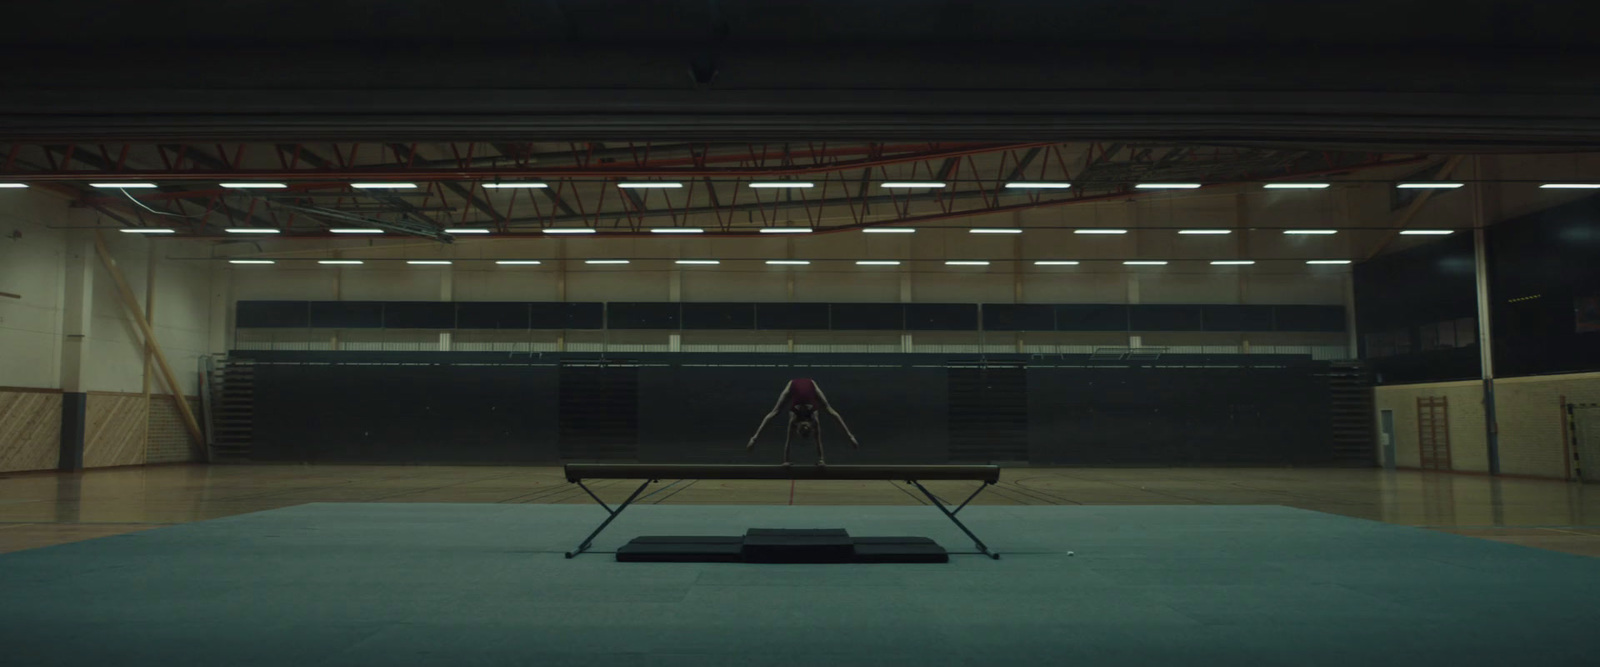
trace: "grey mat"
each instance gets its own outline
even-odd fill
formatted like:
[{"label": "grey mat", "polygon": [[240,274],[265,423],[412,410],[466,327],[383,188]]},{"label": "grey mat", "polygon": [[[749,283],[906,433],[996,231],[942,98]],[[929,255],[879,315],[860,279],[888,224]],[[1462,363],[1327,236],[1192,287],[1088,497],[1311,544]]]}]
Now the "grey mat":
[{"label": "grey mat", "polygon": [[[604,516],[598,508],[574,505],[312,504],[0,556],[0,662],[9,665],[824,665],[1117,665],[1582,664],[1593,659],[1600,613],[1600,560],[1288,508],[1264,506],[1098,507],[970,507],[961,515],[1004,559],[958,556],[945,565],[791,565],[618,563],[602,552],[567,561],[561,557]],[[607,551],[640,534],[739,534],[749,527],[840,527],[868,535],[925,535],[958,552],[972,547],[946,519],[929,507],[642,506],[629,509],[594,545]]]}]

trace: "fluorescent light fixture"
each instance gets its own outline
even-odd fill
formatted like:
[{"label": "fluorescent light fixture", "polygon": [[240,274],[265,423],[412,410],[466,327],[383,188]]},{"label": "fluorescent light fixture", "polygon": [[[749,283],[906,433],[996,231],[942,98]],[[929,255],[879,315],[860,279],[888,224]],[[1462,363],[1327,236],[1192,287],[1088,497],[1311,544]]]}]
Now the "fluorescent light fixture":
[{"label": "fluorescent light fixture", "polygon": [[326,231],[336,234],[383,234],[384,230],[380,229],[366,228],[331,228]]},{"label": "fluorescent light fixture", "polygon": [[949,260],[945,262],[945,266],[986,266],[990,265],[990,262],[985,260]]},{"label": "fluorescent light fixture", "polygon": [[545,228],[542,233],[549,234],[594,234],[598,231],[593,228]]},{"label": "fluorescent light fixture", "polygon": [[682,182],[661,181],[632,181],[630,182],[619,182],[616,187],[627,189],[668,189],[683,188]]},{"label": "fluorescent light fixture", "polygon": [[219,183],[219,187],[234,189],[284,189],[289,186],[285,183],[263,182],[237,182],[233,183]]},{"label": "fluorescent light fixture", "polygon": [[116,189],[153,189],[159,187],[153,183],[91,183],[90,185],[95,188]]},{"label": "fluorescent light fixture", "polygon": [[1004,187],[1008,189],[1066,189],[1072,187],[1072,184],[1068,182],[1009,182]]},{"label": "fluorescent light fixture", "polygon": [[0,189],[24,189],[29,187],[28,184],[15,182],[6,182],[4,183],[0,183]]},{"label": "fluorescent light fixture", "polygon": [[1400,183],[1396,187],[1402,189],[1453,189],[1463,187],[1464,183],[1456,182],[1413,182],[1409,183]]},{"label": "fluorescent light fixture", "polygon": [[1216,265],[1220,266],[1229,265],[1252,265],[1256,262],[1252,260],[1215,260],[1210,262],[1211,265]]},{"label": "fluorescent light fixture", "polygon": [[1226,229],[1183,229],[1178,232],[1181,235],[1227,235],[1232,233],[1232,230]]},{"label": "fluorescent light fixture", "polygon": [[1337,233],[1337,230],[1325,229],[1289,229],[1282,232],[1287,235],[1332,235]]},{"label": "fluorescent light fixture", "polygon": [[908,234],[917,232],[916,228],[896,227],[873,227],[860,230],[864,233],[899,234]]},{"label": "fluorescent light fixture", "polygon": [[366,182],[362,183],[351,183],[350,186],[359,189],[413,189],[418,187],[415,183],[401,182]]},{"label": "fluorescent light fixture", "polygon": [[878,184],[883,188],[897,188],[901,189],[922,188],[941,188],[946,187],[946,183],[935,181],[891,181]]},{"label": "fluorescent light fixture", "polygon": [[489,234],[493,232],[487,228],[446,228],[444,233],[455,234]]},{"label": "fluorescent light fixture", "polygon": [[229,264],[246,265],[268,265],[275,264],[275,260],[262,260],[240,259],[236,259],[234,260],[229,260]]},{"label": "fluorescent light fixture", "polygon": [[276,234],[281,233],[281,230],[273,228],[226,228],[225,231],[232,234]]},{"label": "fluorescent light fixture", "polygon": [[977,234],[1021,234],[1023,230],[1016,228],[971,228],[968,233]]},{"label": "fluorescent light fixture", "polygon": [[1404,230],[1399,232],[1400,235],[1451,235],[1455,230],[1441,229],[1413,229],[1411,230]]},{"label": "fluorescent light fixture", "polygon": [[[1548,183],[1538,186],[1542,189],[1600,189],[1600,183]],[[14,187],[11,184],[4,187]]]},{"label": "fluorescent light fixture", "polygon": [[721,260],[704,260],[682,259],[675,261],[675,264],[684,265],[719,265]]},{"label": "fluorescent light fixture", "polygon": [[1034,262],[1034,265],[1039,266],[1072,266],[1079,265],[1081,262],[1074,260],[1039,260]]},{"label": "fluorescent light fixture", "polygon": [[1263,186],[1266,189],[1325,189],[1330,187],[1331,183],[1268,183]]},{"label": "fluorescent light fixture", "polygon": [[118,231],[123,233],[136,234],[174,234],[176,230],[168,228],[123,228]]},{"label": "fluorescent light fixture", "polygon": [[1160,266],[1167,265],[1169,262],[1162,260],[1151,260],[1147,261],[1141,260],[1135,260],[1133,261],[1124,261],[1123,264],[1130,266]]},{"label": "fluorescent light fixture", "polygon": [[359,265],[363,264],[363,261],[359,260],[318,260],[318,264],[329,265]]},{"label": "fluorescent light fixture", "polygon": [[1097,228],[1086,228],[1074,230],[1074,234],[1089,234],[1116,235],[1125,234],[1129,231],[1125,229]]},{"label": "fluorescent light fixture", "polygon": [[586,264],[599,265],[616,265],[629,264],[631,260],[619,259],[591,259],[585,261]]},{"label": "fluorescent light fixture", "polygon": [[1198,183],[1141,183],[1135,185],[1136,189],[1196,189],[1202,186]]},{"label": "fluorescent light fixture", "polygon": [[798,234],[811,233],[813,230],[809,228],[785,227],[771,227],[760,229],[760,233],[767,234]]},{"label": "fluorescent light fixture", "polygon": [[805,260],[767,260],[765,263],[769,265],[809,265],[811,261]]},{"label": "fluorescent light fixture", "polygon": [[1353,260],[1307,260],[1307,265],[1342,265],[1351,264]]},{"label": "fluorescent light fixture", "polygon": [[453,261],[445,260],[408,260],[406,264],[413,265],[451,265]]},{"label": "fluorescent light fixture", "polygon": [[762,182],[752,182],[748,184],[749,188],[813,188],[815,183],[807,181],[764,181]]},{"label": "fluorescent light fixture", "polygon": [[859,260],[854,263],[859,266],[899,266],[902,262],[898,260]]},{"label": "fluorescent light fixture", "polygon": [[705,231],[701,228],[673,227],[674,228],[652,228],[650,231],[657,234],[701,234]]},{"label": "fluorescent light fixture", "polygon": [[537,265],[541,264],[541,260],[498,260],[494,263],[498,265]]},{"label": "fluorescent light fixture", "polygon": [[507,182],[485,183],[481,184],[484,189],[541,189],[548,188],[548,183],[529,181],[527,182]]}]

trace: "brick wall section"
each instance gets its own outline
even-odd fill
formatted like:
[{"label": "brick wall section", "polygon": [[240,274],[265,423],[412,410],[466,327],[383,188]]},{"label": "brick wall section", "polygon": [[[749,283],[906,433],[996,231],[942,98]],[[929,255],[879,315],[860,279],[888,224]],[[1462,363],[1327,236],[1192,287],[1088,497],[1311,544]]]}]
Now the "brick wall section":
[{"label": "brick wall section", "polygon": [[[1561,396],[1569,403],[1600,403],[1600,373],[1578,374],[1496,379],[1501,473],[1563,479],[1570,478],[1567,443],[1563,442],[1563,422],[1566,418]],[[1417,467],[1420,456],[1417,435],[1416,398],[1430,396],[1448,397],[1453,470],[1483,472],[1488,468],[1480,383],[1475,381],[1409,385],[1375,387],[1375,410],[1394,410],[1397,466]]]},{"label": "brick wall section", "polygon": [[[1417,398],[1447,397],[1452,470],[1486,472],[1488,467],[1487,444],[1480,381],[1461,381],[1444,383],[1380,386],[1375,388],[1375,411],[1393,410],[1396,445],[1396,465],[1403,468],[1414,468],[1420,466],[1420,445],[1418,437]],[[1378,454],[1381,462],[1381,446]]]},{"label": "brick wall section", "polygon": [[1577,374],[1499,379],[1496,383],[1502,473],[1569,479],[1569,468],[1562,439],[1562,423],[1566,417],[1560,398],[1565,395],[1567,403],[1600,403],[1600,373]]},{"label": "brick wall section", "polygon": [[[149,409],[147,463],[163,463],[203,461],[204,457],[200,447],[194,443],[183,422],[180,413],[169,396],[152,394]],[[189,397],[188,401],[196,419],[202,418],[199,397]]]}]

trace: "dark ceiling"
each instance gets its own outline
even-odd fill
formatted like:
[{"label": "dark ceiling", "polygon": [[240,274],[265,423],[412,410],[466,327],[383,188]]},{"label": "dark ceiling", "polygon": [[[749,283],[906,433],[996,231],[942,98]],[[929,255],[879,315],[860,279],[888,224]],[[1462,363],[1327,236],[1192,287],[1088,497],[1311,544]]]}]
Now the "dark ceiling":
[{"label": "dark ceiling", "polygon": [[566,1],[396,0],[349,2],[267,0],[118,2],[83,0],[7,7],[6,67],[0,74],[0,139],[494,140],[499,139],[665,140],[916,139],[1006,141],[1137,140],[1444,151],[1590,149],[1600,146],[1600,101],[1594,90],[1600,59],[1596,2],[1456,0],[1303,2],[1239,0],[1094,0],[943,2],[718,0]]}]

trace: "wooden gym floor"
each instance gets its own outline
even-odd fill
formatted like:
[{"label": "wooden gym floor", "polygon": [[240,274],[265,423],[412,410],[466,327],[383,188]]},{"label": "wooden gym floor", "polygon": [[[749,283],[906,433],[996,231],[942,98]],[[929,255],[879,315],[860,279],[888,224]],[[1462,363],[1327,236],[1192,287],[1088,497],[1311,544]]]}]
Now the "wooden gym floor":
[{"label": "wooden gym floor", "polygon": [[[1503,479],[1425,472],[1334,469],[1068,468],[1017,468],[1005,470],[1000,484],[981,493],[973,504],[1195,505],[1282,505],[1576,554],[1600,557],[1600,487],[1554,481]],[[212,465],[197,464],[93,470],[82,473],[0,473],[0,553],[21,550],[313,502],[593,503],[555,467]],[[901,482],[667,481],[651,487],[640,502],[654,504],[911,505],[925,503]],[[637,484],[619,479],[590,485],[608,502],[621,501]],[[934,493],[958,503],[974,485],[969,483],[928,483]]]}]

